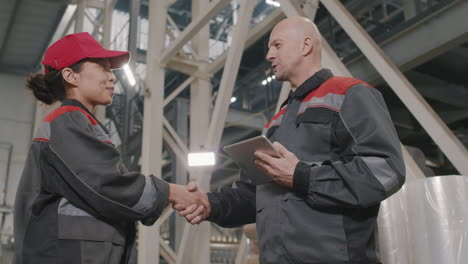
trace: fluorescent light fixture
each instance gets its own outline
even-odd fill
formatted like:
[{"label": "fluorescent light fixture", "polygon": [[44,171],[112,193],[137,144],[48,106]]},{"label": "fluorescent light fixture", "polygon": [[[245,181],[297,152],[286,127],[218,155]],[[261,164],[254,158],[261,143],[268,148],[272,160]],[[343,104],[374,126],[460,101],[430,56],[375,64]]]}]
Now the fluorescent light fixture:
[{"label": "fluorescent light fixture", "polygon": [[126,64],[123,68],[128,80],[130,85],[133,86],[136,84],[136,81],[130,68],[128,64]]},{"label": "fluorescent light fixture", "polygon": [[265,86],[267,83],[266,79],[265,81],[264,79],[261,84]]},{"label": "fluorescent light fixture", "polygon": [[211,166],[215,165],[215,153],[213,152],[199,152],[197,153],[189,153],[188,156],[188,162],[189,166]]},{"label": "fluorescent light fixture", "polygon": [[271,82],[272,78],[271,77],[267,77],[267,82]]},{"label": "fluorescent light fixture", "polygon": [[265,2],[270,5],[272,5],[276,7],[280,7],[280,3],[277,2],[272,0],[266,0]]},{"label": "fluorescent light fixture", "polygon": [[237,101],[237,98],[235,97],[231,97],[231,103],[233,103]]}]

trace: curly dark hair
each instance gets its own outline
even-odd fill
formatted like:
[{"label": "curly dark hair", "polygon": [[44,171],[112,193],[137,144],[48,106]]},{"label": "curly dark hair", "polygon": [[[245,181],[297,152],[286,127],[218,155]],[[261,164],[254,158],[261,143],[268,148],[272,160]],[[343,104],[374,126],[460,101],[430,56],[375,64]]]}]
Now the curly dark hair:
[{"label": "curly dark hair", "polygon": [[[26,87],[33,92],[34,97],[38,100],[48,105],[50,105],[58,101],[62,101],[65,97],[65,90],[64,81],[62,75],[62,70],[56,70],[48,66],[46,66],[48,70],[48,74],[40,73],[30,74],[26,81]],[[78,73],[81,69],[82,63],[86,60],[83,60],[76,63],[69,67],[67,67]]]}]

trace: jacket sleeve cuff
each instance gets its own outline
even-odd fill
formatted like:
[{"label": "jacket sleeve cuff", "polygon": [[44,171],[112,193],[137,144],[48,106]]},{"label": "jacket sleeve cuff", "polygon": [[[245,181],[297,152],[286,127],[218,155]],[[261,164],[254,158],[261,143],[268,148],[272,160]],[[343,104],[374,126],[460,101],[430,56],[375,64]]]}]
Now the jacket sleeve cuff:
[{"label": "jacket sleeve cuff", "polygon": [[150,176],[151,178],[153,183],[156,188],[157,195],[156,198],[156,207],[151,214],[149,218],[141,220],[141,223],[148,226],[154,224],[154,223],[159,217],[168,204],[169,192],[169,184],[165,181],[158,178],[152,175]]},{"label": "jacket sleeve cuff", "polygon": [[219,207],[220,201],[218,197],[213,193],[207,193],[209,204],[210,202],[211,211],[210,215],[206,218],[207,221],[214,222],[218,219],[219,213]]},{"label": "jacket sleeve cuff", "polygon": [[301,196],[306,196],[309,190],[310,166],[305,163],[300,161],[296,166],[293,177],[293,190],[298,194]]}]

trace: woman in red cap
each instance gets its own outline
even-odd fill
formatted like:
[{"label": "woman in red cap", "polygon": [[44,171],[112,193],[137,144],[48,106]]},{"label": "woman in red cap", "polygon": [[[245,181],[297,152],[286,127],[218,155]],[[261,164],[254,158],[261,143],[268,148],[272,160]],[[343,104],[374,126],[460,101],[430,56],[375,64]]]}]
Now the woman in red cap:
[{"label": "woman in red cap", "polygon": [[108,105],[112,103],[116,78],[111,70],[123,67],[129,60],[129,52],[106,50],[92,37],[87,33],[78,33],[66,36],[56,42],[47,49],[42,63],[45,68],[45,74],[40,73],[31,75],[27,81],[27,85],[37,99],[49,105],[57,101],[62,101],[61,106],[48,115],[40,125],[33,139],[24,171],[17,190],[14,213],[16,256],[16,264],[43,263],[64,263],[68,264],[81,263],[110,263],[114,264],[136,263],[135,244],[136,231],[135,226],[137,220],[152,226],[169,202],[184,206],[198,204],[198,211],[209,209],[209,205],[204,195],[197,190],[190,191],[185,187],[168,183],[151,175],[146,176],[136,172],[128,172],[122,163],[120,155],[110,141],[108,131],[92,114],[95,107],[99,105]]}]

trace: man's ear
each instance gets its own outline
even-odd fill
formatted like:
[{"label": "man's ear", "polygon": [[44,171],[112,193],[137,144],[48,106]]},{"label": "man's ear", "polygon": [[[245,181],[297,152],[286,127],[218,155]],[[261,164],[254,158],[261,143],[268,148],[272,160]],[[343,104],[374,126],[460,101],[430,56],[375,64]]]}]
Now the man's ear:
[{"label": "man's ear", "polygon": [[66,83],[70,84],[72,86],[77,86],[78,84],[78,78],[79,78],[77,74],[70,68],[67,67],[62,70],[62,77]]},{"label": "man's ear", "polygon": [[307,56],[307,55],[311,54],[314,48],[313,46],[313,42],[311,37],[306,37],[303,42],[302,53],[303,56]]}]

